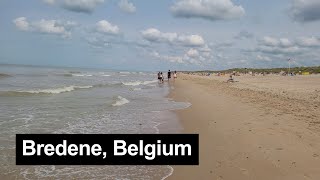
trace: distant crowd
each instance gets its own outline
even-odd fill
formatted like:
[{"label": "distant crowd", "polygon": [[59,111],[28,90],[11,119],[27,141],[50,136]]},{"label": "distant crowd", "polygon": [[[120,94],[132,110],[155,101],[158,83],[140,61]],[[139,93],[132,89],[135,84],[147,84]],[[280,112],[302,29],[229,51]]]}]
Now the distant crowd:
[{"label": "distant crowd", "polygon": [[[173,76],[174,79],[178,78],[177,77],[177,72],[176,71],[172,72],[169,70],[168,70],[167,74],[167,78],[169,82],[172,76]],[[158,72],[158,77],[159,83],[163,83],[164,81],[164,76],[163,72]]]}]

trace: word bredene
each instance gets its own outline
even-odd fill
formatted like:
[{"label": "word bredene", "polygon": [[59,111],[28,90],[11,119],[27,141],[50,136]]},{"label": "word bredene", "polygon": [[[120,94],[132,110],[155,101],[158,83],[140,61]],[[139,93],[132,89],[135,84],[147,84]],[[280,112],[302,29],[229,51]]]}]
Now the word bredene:
[{"label": "word bredene", "polygon": [[187,156],[191,156],[191,145],[189,144],[168,144],[168,148],[166,144],[161,144],[161,140],[157,140],[157,144],[148,144],[144,145],[143,140],[139,140],[139,146],[135,144],[131,144],[127,146],[126,147],[126,142],[123,140],[114,140],[114,156],[122,156],[126,154],[128,154],[131,156],[135,156],[139,154],[139,156],[144,156],[146,160],[151,160],[155,159],[156,156],[163,156],[161,155],[168,156],[185,156],[187,150]]},{"label": "word bredene", "polygon": [[[67,145],[67,141],[63,139],[63,143],[55,146],[51,144],[37,144],[36,148],[35,146],[35,142],[32,140],[23,140],[23,156],[32,156],[36,154],[38,155],[36,156],[41,156],[42,148],[43,150],[45,155],[50,156],[54,155],[55,154],[59,156],[68,156],[66,155],[74,156],[78,155],[83,156],[85,151],[86,152],[85,156],[90,156],[91,154],[95,156],[100,156],[101,154],[102,149],[100,145],[98,144],[93,144],[90,148],[90,145],[86,144],[81,144],[77,145],[75,144],[71,144]],[[28,152],[26,151],[29,150]]]}]

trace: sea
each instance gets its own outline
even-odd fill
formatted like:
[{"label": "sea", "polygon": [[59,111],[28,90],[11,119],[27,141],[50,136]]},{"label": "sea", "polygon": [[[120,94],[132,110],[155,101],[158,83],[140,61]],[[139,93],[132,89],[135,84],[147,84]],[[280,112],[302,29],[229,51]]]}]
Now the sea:
[{"label": "sea", "polygon": [[190,104],[183,102],[176,102],[166,97],[171,89],[175,87],[171,83],[157,83],[157,72],[144,72],[78,68],[45,67],[16,65],[0,65],[0,173],[1,179],[165,179],[173,173],[174,169],[170,166],[47,166],[15,166],[15,140],[16,134],[42,133],[47,134],[136,134],[179,133],[182,129],[178,119],[172,110],[187,108]]}]

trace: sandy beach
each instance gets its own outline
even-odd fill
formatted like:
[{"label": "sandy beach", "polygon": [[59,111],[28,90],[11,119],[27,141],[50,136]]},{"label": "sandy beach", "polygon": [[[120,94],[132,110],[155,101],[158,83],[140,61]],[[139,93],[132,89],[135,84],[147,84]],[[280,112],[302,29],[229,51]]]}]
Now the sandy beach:
[{"label": "sandy beach", "polygon": [[296,76],[292,77],[271,75],[265,76],[245,76],[235,77],[236,83],[225,83],[229,76],[203,76],[179,74],[179,78],[174,82],[170,97],[177,101],[189,102],[193,105],[186,109],[175,111],[179,117],[185,133],[198,133],[200,137],[200,166],[174,166],[174,173],[169,179],[285,179],[320,179],[320,98],[320,76],[313,75],[307,76]]}]

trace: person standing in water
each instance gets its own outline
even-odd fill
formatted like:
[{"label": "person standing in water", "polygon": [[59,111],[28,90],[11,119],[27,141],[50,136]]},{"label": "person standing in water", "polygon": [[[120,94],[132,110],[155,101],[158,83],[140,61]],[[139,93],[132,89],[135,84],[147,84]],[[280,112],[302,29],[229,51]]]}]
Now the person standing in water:
[{"label": "person standing in water", "polygon": [[178,78],[177,77],[177,72],[175,70],[173,75],[174,79]]},{"label": "person standing in water", "polygon": [[158,78],[160,84],[162,81],[161,73],[159,71],[158,74]]},{"label": "person standing in water", "polygon": [[160,74],[161,82],[162,84],[164,81],[164,79],[162,71]]},{"label": "person standing in water", "polygon": [[168,79],[168,82],[171,78],[171,71],[169,70],[167,75]]}]

